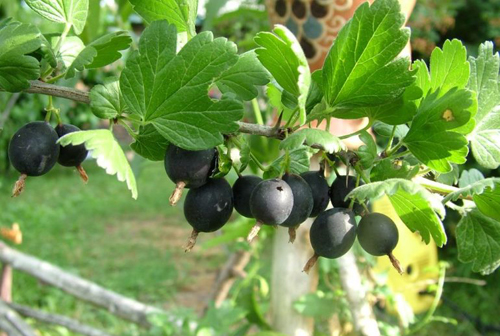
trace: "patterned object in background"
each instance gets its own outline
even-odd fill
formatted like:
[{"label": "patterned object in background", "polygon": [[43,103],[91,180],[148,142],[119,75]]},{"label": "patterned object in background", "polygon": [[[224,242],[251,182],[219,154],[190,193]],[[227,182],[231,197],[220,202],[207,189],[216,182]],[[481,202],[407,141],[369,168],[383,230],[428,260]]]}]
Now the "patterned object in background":
[{"label": "patterned object in background", "polygon": [[352,16],[356,8],[365,1],[353,0],[266,0],[266,5],[269,13],[270,19],[273,24],[280,24],[284,25],[296,35],[305,53],[312,71],[322,67],[325,58],[335,38],[342,27]]}]

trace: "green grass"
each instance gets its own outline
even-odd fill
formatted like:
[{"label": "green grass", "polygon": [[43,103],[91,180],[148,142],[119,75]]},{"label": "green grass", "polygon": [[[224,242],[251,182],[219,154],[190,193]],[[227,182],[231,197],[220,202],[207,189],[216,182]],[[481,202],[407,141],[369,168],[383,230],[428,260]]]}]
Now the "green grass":
[{"label": "green grass", "polygon": [[[190,230],[182,215],[182,204],[173,209],[168,203],[168,196],[174,187],[166,176],[161,163],[149,163],[143,166],[138,177],[139,197],[137,201],[133,200],[125,184],[117,181],[116,177],[107,175],[91,161],[83,163],[90,177],[88,185],[83,184],[75,170],[57,166],[44,177],[28,178],[26,188],[21,196],[14,199],[10,197],[10,190],[17,176],[12,175],[4,178],[0,192],[0,225],[9,226],[15,222],[20,224],[23,235],[23,243],[15,248],[49,262],[105,287],[147,303],[172,307],[174,298],[191,272],[201,268],[205,272],[213,272],[223,261],[217,252],[209,254],[200,265],[200,251],[185,256],[182,246],[186,243]],[[58,290],[39,283],[31,277],[15,271],[13,294],[13,301],[80,319],[84,322],[121,334],[131,326],[103,311],[81,302]]]}]

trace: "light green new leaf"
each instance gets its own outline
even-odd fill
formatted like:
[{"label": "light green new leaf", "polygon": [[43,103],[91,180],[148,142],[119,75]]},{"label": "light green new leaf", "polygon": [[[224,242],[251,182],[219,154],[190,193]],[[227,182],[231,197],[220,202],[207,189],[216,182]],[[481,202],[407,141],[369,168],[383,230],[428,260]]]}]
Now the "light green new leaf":
[{"label": "light green new leaf", "polygon": [[479,49],[479,53],[477,58],[471,57],[469,60],[471,67],[471,76],[468,84],[468,88],[476,92],[478,101],[478,111],[475,118],[477,126],[470,137],[472,151],[475,158],[480,165],[486,168],[495,169],[500,165],[500,79],[499,75],[500,67],[500,58],[499,54],[493,52],[493,44],[490,42],[484,42]]},{"label": "light green new leaf", "polygon": [[42,53],[44,58],[51,67],[56,68],[57,66],[57,58],[51,44],[43,34],[40,34],[39,37],[41,41],[41,47],[40,49]]},{"label": "light green new leaf", "polygon": [[500,185],[500,178],[488,178],[486,179],[482,179],[462,188],[460,188],[453,192],[447,195],[443,200],[443,204],[449,201],[457,201],[460,197],[465,198],[470,196],[479,195],[485,192],[487,188],[495,189],[495,185]]},{"label": "light green new leaf", "polygon": [[[288,173],[300,174],[309,170],[310,160],[313,153],[309,147],[302,146],[296,149],[289,151],[290,164]],[[276,159],[268,168],[263,175],[265,179],[273,178],[279,176],[284,159],[285,154]]]},{"label": "light green new leaf", "polygon": [[255,37],[255,41],[260,47],[255,50],[260,61],[273,76],[277,83],[285,90],[296,98],[299,109],[300,116],[299,120],[301,125],[305,123],[306,119],[306,103],[309,90],[311,83],[311,73],[305,56],[300,44],[294,35],[285,27],[277,24],[273,30],[274,34],[267,32],[261,32]]},{"label": "light green new leaf", "polygon": [[397,58],[409,40],[410,32],[408,28],[402,28],[405,20],[397,0],[377,0],[371,6],[366,2],[359,6],[353,17],[341,30],[327,56],[323,69],[323,82],[325,97],[329,106],[337,108],[351,108],[382,105],[394,100],[402,94],[407,86],[414,82],[415,78],[409,69],[410,63],[408,58]]},{"label": "light green new leaf", "polygon": [[30,24],[25,24],[10,21],[0,29],[0,88],[9,92],[17,92],[29,88],[30,85],[29,80],[34,80],[38,78],[40,74],[40,66],[38,60],[31,56],[25,56],[41,47],[40,32],[36,27]]},{"label": "light green new leaf", "polygon": [[[57,56],[58,61],[62,63],[64,69],[69,68],[85,47],[83,41],[77,36],[70,36],[66,37],[60,47],[59,52]],[[60,37],[58,36],[51,39],[51,43],[53,48],[56,46]]]},{"label": "light green new leaf", "polygon": [[112,32],[99,38],[91,43],[78,53],[76,57],[68,67],[65,78],[67,79],[75,76],[77,71],[82,71],[86,68],[98,68],[112,63],[121,58],[121,54],[119,51],[126,49],[130,46],[131,39],[127,32],[123,31]]},{"label": "light green new leaf", "polygon": [[409,130],[408,126],[404,125],[399,125],[395,126],[391,125],[380,122],[376,122],[373,126],[374,131],[379,135],[385,137],[390,137],[393,131],[394,127],[396,127],[395,131],[394,132],[394,137],[400,139],[404,138],[408,132]]},{"label": "light green new leaf", "polygon": [[137,199],[138,193],[135,177],[124,153],[122,149],[114,137],[111,131],[102,129],[98,130],[73,132],[61,137],[58,141],[63,147],[70,144],[75,145],[84,144],[86,149],[90,151],[92,157],[96,159],[97,164],[102,168],[105,169],[107,174],[112,175],[116,174],[119,181],[126,181],[128,189],[130,190],[134,199]]},{"label": "light green new leaf", "polygon": [[345,149],[345,145],[340,139],[328,132],[320,129],[314,129],[307,128],[299,130],[293,133],[280,143],[279,149],[286,149],[293,150],[305,144],[312,146],[316,145],[321,147],[329,153],[336,153],[344,149]]},{"label": "light green new leaf", "polygon": [[110,77],[105,79],[103,85],[95,85],[90,92],[90,104],[93,114],[99,118],[104,119],[113,119],[120,115],[124,112],[126,107],[119,85],[119,77]]},{"label": "light green new leaf", "polygon": [[40,15],[50,21],[64,23],[72,25],[76,34],[78,35],[83,31],[86,21],[88,13],[89,1],[87,0],[25,0],[27,5]]},{"label": "light green new leaf", "polygon": [[139,52],[134,52],[127,61],[126,66],[120,78],[120,87],[129,110],[138,116],[145,122],[153,125],[162,136],[175,145],[188,150],[200,150],[216,146],[223,142],[223,134],[235,132],[240,128],[236,122],[243,117],[243,104],[239,101],[226,97],[219,101],[212,101],[208,95],[209,88],[218,77],[238,61],[236,45],[224,38],[213,39],[212,32],[203,32],[192,38],[176,56],[177,31],[174,25],[170,25],[165,21],[154,21],[142,34],[139,46]]},{"label": "light green new leaf", "polygon": [[167,146],[168,146],[168,141],[155,129],[153,125],[148,125],[144,127],[141,127],[139,131],[139,135],[135,138],[135,142],[130,145],[133,150],[143,157],[152,161],[160,161],[164,160]]},{"label": "light green new leaf", "polygon": [[235,65],[230,68],[221,75],[216,83],[222,93],[228,92],[232,92],[239,96],[243,101],[248,101],[258,96],[258,92],[256,86],[266,85],[269,81],[270,75],[257,58],[255,51],[249,51],[239,56],[239,58]]},{"label": "light green new leaf", "polygon": [[458,251],[458,256],[459,260],[465,263],[472,263],[472,271],[479,272],[484,275],[489,274],[496,270],[500,265],[500,222],[494,220],[484,215],[479,210],[473,210],[463,217],[456,228],[456,235]]},{"label": "light green new leaf", "polygon": [[187,32],[190,37],[196,36],[195,24],[198,7],[198,0],[130,0],[134,10],[148,23],[159,20],[166,20],[171,24],[175,25],[178,32]]},{"label": "light green new leaf", "polygon": [[443,205],[437,200],[435,196],[418,184],[404,179],[395,178],[380,182],[375,182],[361,186],[353,190],[346,198],[353,198],[359,201],[374,200],[387,195],[399,216],[411,231],[418,231],[425,242],[428,243],[431,236],[438,246],[446,244],[447,238],[441,221],[439,217],[443,218],[445,213]]},{"label": "light green new leaf", "polygon": [[461,175],[459,179],[459,188],[463,188],[468,186],[476,182],[484,179],[483,175],[479,170],[475,169],[472,169],[468,170],[463,170]]},{"label": "light green new leaf", "polygon": [[443,95],[438,91],[428,94],[420,104],[417,114],[413,120],[409,132],[403,140],[405,144],[415,157],[430,168],[443,173],[449,172],[452,168],[451,163],[455,163],[462,164],[466,162],[466,157],[468,153],[467,140],[464,134],[473,130],[469,126],[475,126],[471,120],[475,113],[475,106],[472,92],[464,89],[452,89]]},{"label": "light green new leaf", "polygon": [[365,145],[360,146],[357,151],[358,156],[360,159],[361,166],[365,169],[369,169],[373,164],[376,158],[378,157],[377,152],[377,146],[372,136],[368,132],[364,131],[359,134],[360,139]]},{"label": "light green new leaf", "polygon": [[[431,69],[430,75],[431,81],[431,87],[430,88],[433,92],[439,89],[441,95],[456,87],[463,90],[466,86],[469,79],[470,68],[467,59],[467,52],[461,41],[454,39],[452,41],[446,40],[441,51],[441,49],[437,47],[432,52],[430,61]],[[425,91],[423,92],[426,94],[429,92]]]}]

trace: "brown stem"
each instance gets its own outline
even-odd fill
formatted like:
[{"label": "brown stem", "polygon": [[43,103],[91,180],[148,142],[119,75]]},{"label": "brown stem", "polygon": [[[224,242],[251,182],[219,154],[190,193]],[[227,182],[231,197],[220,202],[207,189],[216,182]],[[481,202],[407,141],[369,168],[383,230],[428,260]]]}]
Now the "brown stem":
[{"label": "brown stem", "polygon": [[247,237],[247,242],[250,243],[251,243],[258,234],[263,224],[259,221],[257,221],[255,225],[252,228]]},{"label": "brown stem", "polygon": [[199,232],[193,229],[190,236],[187,244],[185,248],[185,252],[190,252],[193,247],[195,246],[196,242]]},{"label": "brown stem", "polygon": [[21,175],[17,181],[16,182],[12,191],[12,197],[16,197],[20,195],[24,189],[25,187],[25,181],[28,176],[25,174],[21,174]]},{"label": "brown stem", "polygon": [[171,195],[169,199],[170,205],[175,206],[182,196],[184,188],[185,188],[186,184],[186,183],[182,181],[178,181],[180,182],[177,182],[176,187]]},{"label": "brown stem", "polygon": [[76,166],[77,170],[79,173],[81,178],[85,184],[88,183],[89,178],[84,168],[80,165]]},{"label": "brown stem", "polygon": [[289,243],[291,243],[293,244],[296,239],[297,234],[296,231],[298,229],[299,225],[296,226],[288,228],[289,238]]},{"label": "brown stem", "polygon": [[318,254],[314,253],[314,254],[307,262],[303,269],[303,273],[304,272],[307,274],[309,274],[310,270],[313,268],[317,261],[320,256]]},{"label": "brown stem", "polygon": [[387,254],[393,266],[398,272],[401,276],[404,272],[399,261],[392,253]]}]

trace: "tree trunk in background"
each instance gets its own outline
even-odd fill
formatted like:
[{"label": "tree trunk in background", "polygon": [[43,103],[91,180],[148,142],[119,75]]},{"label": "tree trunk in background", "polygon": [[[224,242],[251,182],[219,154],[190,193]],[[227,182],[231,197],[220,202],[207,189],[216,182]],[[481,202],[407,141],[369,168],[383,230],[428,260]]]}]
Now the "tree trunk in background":
[{"label": "tree trunk in background", "polygon": [[366,291],[362,283],[360,275],[352,249],[343,256],[337,259],[339,266],[339,273],[342,287],[346,294],[350,309],[355,330],[357,334],[365,336],[379,336],[380,334],[376,320],[374,316],[372,308],[366,299]]},{"label": "tree trunk in background", "polygon": [[312,336],[314,327],[314,320],[300,314],[293,308],[293,304],[298,298],[315,290],[317,286],[318,278],[317,272],[313,271],[308,275],[301,270],[313,253],[309,240],[309,230],[313,220],[307,220],[297,231],[297,238],[293,244],[289,243],[289,237],[287,229],[281,227],[277,229],[274,238],[272,256],[271,293],[271,324],[274,330],[289,336]]}]

